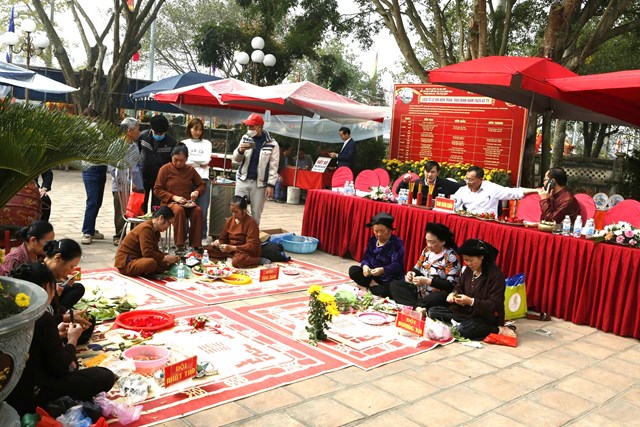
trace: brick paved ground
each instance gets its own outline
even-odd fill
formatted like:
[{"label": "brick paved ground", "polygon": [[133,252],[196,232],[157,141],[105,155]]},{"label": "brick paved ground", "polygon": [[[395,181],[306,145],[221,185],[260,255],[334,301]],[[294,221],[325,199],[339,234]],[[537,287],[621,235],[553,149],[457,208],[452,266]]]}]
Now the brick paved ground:
[{"label": "brick paved ground", "polygon": [[[592,328],[558,320],[543,322],[518,320],[519,345],[516,349],[494,346],[477,349],[455,344],[377,368],[368,372],[352,367],[246,398],[163,424],[168,427],[232,425],[237,426],[335,426],[342,425],[393,426],[431,425],[441,427],[452,425],[495,426],[640,426],[640,346],[637,340],[604,333]],[[53,203],[52,219],[57,237],[68,237],[80,240],[85,196],[80,173],[76,171],[55,171],[51,196]],[[108,238],[84,247],[82,267],[86,270],[111,266],[115,252],[111,239],[113,232],[113,209],[110,182],[108,180],[103,207],[99,215],[97,228]],[[262,228],[283,228],[299,234],[301,230],[303,207],[268,202],[263,215]],[[299,258],[345,272],[354,261],[316,252]],[[552,332],[551,337],[543,337],[530,332],[540,326]]]}]

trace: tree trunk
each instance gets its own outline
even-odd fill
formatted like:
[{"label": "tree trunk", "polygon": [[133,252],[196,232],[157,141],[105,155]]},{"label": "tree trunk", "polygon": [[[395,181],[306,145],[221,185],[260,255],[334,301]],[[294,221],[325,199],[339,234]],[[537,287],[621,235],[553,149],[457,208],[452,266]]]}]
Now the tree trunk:
[{"label": "tree trunk", "polygon": [[546,172],[550,167],[551,163],[551,123],[552,121],[551,116],[552,112],[546,112],[543,117],[542,136],[541,156],[540,165],[539,175],[535,179],[534,185],[541,185],[543,179]]},{"label": "tree trunk", "polygon": [[475,22],[477,22],[478,38],[478,57],[487,57],[487,21],[486,0],[475,0],[474,11],[475,18]]},{"label": "tree trunk", "polygon": [[561,167],[562,165],[565,145],[566,136],[566,132],[567,120],[557,120],[554,134],[552,155],[551,160],[551,167]]},{"label": "tree trunk", "polygon": [[564,45],[559,43],[559,39],[567,34],[571,23],[570,19],[571,15],[576,7],[580,2],[580,0],[558,0],[551,4],[548,17],[548,23],[543,37],[542,48],[542,56],[546,58],[550,58],[557,62],[560,62],[565,48]]},{"label": "tree trunk", "polygon": [[583,135],[584,143],[583,156],[588,158],[592,156],[591,155],[593,147],[593,143],[595,139],[597,133],[600,127],[600,123],[595,123],[583,122]]},{"label": "tree trunk", "polygon": [[605,141],[610,134],[607,131],[609,126],[605,124],[600,125],[600,126],[595,145],[591,154],[591,158],[598,158],[599,156]]}]

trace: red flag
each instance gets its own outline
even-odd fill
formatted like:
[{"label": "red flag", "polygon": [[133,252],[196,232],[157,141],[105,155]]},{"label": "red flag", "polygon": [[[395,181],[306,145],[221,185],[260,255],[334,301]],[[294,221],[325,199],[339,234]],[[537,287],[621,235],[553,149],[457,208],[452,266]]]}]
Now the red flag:
[{"label": "red flag", "polygon": [[140,60],[140,55],[138,51],[134,53],[131,59],[132,61],[136,62]]}]

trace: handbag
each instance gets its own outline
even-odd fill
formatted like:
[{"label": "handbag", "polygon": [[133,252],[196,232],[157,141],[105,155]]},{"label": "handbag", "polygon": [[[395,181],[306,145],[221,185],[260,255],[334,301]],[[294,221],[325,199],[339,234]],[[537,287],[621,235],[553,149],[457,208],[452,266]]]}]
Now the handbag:
[{"label": "handbag", "polygon": [[527,311],[526,286],[524,273],[521,273],[506,279],[505,297],[504,302],[505,316],[505,320],[509,320],[526,317]]},{"label": "handbag", "polygon": [[144,214],[142,207],[144,200],[144,193],[132,192],[129,197],[126,209],[125,218],[134,218],[140,216]]}]

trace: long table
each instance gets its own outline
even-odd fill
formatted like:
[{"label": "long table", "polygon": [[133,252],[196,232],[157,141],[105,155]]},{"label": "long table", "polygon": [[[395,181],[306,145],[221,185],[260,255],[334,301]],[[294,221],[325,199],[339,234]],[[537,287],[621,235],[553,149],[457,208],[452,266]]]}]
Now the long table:
[{"label": "long table", "polygon": [[[331,181],[334,171],[327,171],[323,173],[306,170],[298,168],[296,180],[296,187],[307,190],[312,189],[319,189],[331,187]],[[282,184],[286,186],[293,186],[295,173],[296,168],[288,166],[282,169],[281,174],[282,180]]]},{"label": "long table", "polygon": [[308,193],[304,212],[302,234],[319,238],[319,249],[331,254],[343,257],[349,255],[357,261],[362,259],[371,230],[364,226],[375,213],[386,211],[395,217],[395,232],[405,242],[405,269],[412,268],[424,246],[424,230],[427,222],[438,222],[448,226],[454,233],[458,245],[470,238],[478,238],[489,242],[500,250],[497,262],[507,277],[524,271],[526,276],[528,305],[574,323],[585,324],[619,335],[640,338],[640,250],[606,243],[599,243],[518,227],[419,208],[379,202],[353,196],[347,196],[325,190],[313,190]]}]

